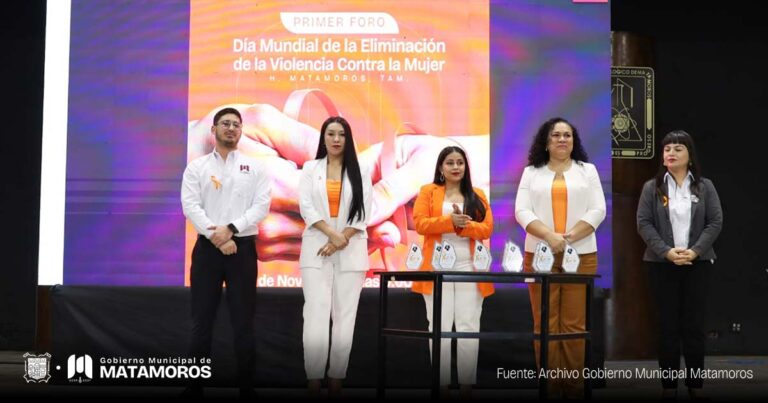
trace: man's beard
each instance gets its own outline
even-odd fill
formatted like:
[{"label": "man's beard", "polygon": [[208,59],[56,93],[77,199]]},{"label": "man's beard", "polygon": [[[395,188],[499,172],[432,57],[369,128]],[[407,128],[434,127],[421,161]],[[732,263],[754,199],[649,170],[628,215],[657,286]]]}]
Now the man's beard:
[{"label": "man's beard", "polygon": [[217,137],[217,142],[223,146],[230,148],[235,148],[237,145],[238,141],[237,137],[229,138],[225,135],[224,135]]}]

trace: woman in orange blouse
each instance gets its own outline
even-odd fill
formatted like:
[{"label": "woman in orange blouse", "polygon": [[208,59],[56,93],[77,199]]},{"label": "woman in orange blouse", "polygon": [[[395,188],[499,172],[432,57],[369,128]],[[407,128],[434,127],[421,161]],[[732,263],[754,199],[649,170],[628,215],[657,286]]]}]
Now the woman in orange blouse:
[{"label": "woman in orange blouse", "polygon": [[329,397],[338,397],[346,374],[352,343],[358,304],[368,266],[367,224],[371,214],[372,181],[369,172],[359,166],[350,125],[343,117],[329,117],[321,128],[316,159],[304,163],[300,183],[300,212],[306,224],[302,237],[300,260],[303,293],[305,298],[303,336],[305,367],[310,395],[317,396],[320,391],[321,381],[327,374]]},{"label": "woman in orange blouse", "polygon": [[[448,241],[454,248],[457,260],[452,271],[473,271],[472,259],[475,243],[489,238],[493,228],[493,220],[490,206],[482,190],[472,187],[470,171],[464,150],[454,145],[442,150],[438,157],[433,183],[422,187],[415,203],[413,217],[417,232],[424,236],[423,250],[424,260],[420,270],[431,271],[433,250],[436,242]],[[455,323],[457,332],[479,332],[483,299],[494,292],[493,285],[489,283],[445,283],[443,287],[442,306],[442,331],[451,331]],[[466,397],[470,394],[472,385],[476,383],[476,373],[479,339],[458,339],[457,344],[457,367],[462,396]],[[447,395],[450,382],[451,344],[449,339],[444,339],[441,345],[441,364],[440,373],[441,395]],[[432,331],[432,282],[414,282],[412,290],[423,295],[425,300],[429,330]]]},{"label": "woman in orange blouse", "polygon": [[[552,272],[562,272],[562,257],[567,242],[579,253],[580,261],[577,273],[595,274],[597,270],[597,247],[595,231],[605,217],[606,207],[601,183],[595,166],[587,162],[587,155],[582,146],[578,130],[563,118],[551,118],[539,128],[529,152],[529,165],[525,169],[518,188],[515,207],[517,221],[526,230],[524,266],[524,271],[531,272],[535,247],[541,240],[549,244],[555,256]],[[572,284],[552,284],[550,288],[549,319],[549,332],[554,333],[585,332],[585,286]],[[548,369],[575,370],[579,375],[584,365],[584,340],[569,340],[549,343]],[[550,378],[548,382],[550,397],[583,398],[583,381],[580,376],[564,378]],[[533,314],[535,332],[540,332],[541,290],[540,285],[528,285]],[[539,346],[537,341],[534,345],[538,364]]]}]

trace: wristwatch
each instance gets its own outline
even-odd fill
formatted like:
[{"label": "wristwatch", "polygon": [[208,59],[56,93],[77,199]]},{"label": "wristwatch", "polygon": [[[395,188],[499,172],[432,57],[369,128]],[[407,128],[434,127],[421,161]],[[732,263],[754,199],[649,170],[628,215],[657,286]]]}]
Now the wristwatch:
[{"label": "wristwatch", "polygon": [[234,224],[230,223],[226,226],[232,231],[233,234],[237,234],[239,232],[237,228]]}]

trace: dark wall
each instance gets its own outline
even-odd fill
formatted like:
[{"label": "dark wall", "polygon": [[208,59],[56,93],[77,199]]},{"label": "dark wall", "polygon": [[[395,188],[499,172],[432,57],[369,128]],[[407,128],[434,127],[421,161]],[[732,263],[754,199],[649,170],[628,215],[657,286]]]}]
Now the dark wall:
[{"label": "dark wall", "polygon": [[[684,129],[694,136],[704,175],[714,181],[724,209],[724,228],[714,247],[718,257],[712,282],[709,304],[710,320],[709,352],[732,354],[764,354],[768,352],[768,324],[765,320],[764,307],[768,306],[768,258],[765,247],[768,243],[768,214],[765,209],[768,204],[768,181],[765,177],[767,136],[761,131],[765,126],[762,118],[768,115],[768,42],[768,28],[758,2],[732,1],[712,6],[700,2],[640,1],[616,0],[611,2],[612,30],[633,32],[653,37],[656,80],[656,121],[657,145],[663,135],[674,129]],[[742,325],[740,333],[731,331],[734,323]]]},{"label": "dark wall", "polygon": [[35,330],[40,178],[45,18],[45,1],[11,2],[4,4],[0,19],[0,41],[3,55],[0,67],[4,137],[1,158],[3,177],[0,181],[2,192],[0,199],[0,211],[3,227],[0,231],[1,256],[0,267],[0,349],[32,349],[34,342]]}]

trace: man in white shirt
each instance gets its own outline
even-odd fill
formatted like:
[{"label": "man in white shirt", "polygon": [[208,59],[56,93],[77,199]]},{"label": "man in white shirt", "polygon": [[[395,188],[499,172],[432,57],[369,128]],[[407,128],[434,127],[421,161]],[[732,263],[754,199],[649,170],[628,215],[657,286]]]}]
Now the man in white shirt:
[{"label": "man in white shirt", "polygon": [[[257,161],[240,153],[236,148],[242,133],[242,117],[235,108],[224,108],[215,114],[210,132],[215,138],[215,147],[213,152],[193,160],[185,170],[182,183],[181,198],[184,215],[190,220],[199,235],[192,253],[190,274],[191,292],[191,308],[193,327],[189,353],[197,358],[210,357],[213,326],[224,281],[227,287],[226,295],[232,323],[238,367],[238,378],[241,396],[250,396],[252,392],[252,378],[254,362],[254,340],[253,323],[257,270],[257,258],[255,245],[258,223],[268,215],[271,197],[270,180]],[[202,386],[198,382],[186,389],[185,394],[202,395]]]}]

